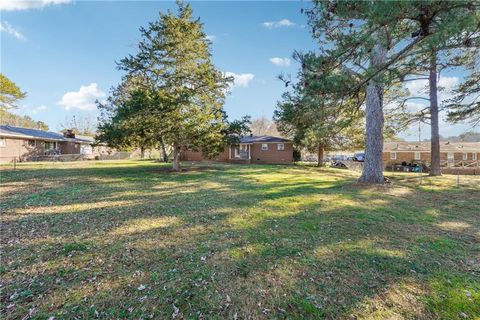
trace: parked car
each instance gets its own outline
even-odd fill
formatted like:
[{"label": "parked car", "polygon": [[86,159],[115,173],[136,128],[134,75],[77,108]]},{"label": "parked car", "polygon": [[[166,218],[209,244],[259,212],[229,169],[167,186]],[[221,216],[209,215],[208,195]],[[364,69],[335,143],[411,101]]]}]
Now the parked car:
[{"label": "parked car", "polygon": [[309,155],[305,157],[305,161],[308,162],[317,162],[318,160],[318,158],[317,157],[312,155]]},{"label": "parked car", "polygon": [[365,160],[365,153],[356,153],[353,158],[353,161],[360,162],[364,162]]},{"label": "parked car", "polygon": [[334,161],[341,161],[346,160],[346,156],[342,155],[336,155],[332,157],[331,160]]}]

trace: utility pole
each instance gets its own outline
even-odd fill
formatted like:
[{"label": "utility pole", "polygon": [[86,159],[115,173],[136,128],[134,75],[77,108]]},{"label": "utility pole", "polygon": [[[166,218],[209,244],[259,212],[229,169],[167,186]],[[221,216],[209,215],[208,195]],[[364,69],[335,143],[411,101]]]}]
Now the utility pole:
[{"label": "utility pole", "polygon": [[418,141],[421,142],[421,121],[419,121],[418,130]]}]

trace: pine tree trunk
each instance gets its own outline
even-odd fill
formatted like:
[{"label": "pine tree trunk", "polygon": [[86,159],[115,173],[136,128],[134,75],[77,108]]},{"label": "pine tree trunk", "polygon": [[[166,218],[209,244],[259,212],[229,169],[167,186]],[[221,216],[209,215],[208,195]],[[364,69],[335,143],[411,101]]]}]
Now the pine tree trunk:
[{"label": "pine tree trunk", "polygon": [[174,147],[174,153],[173,164],[173,168],[172,166],[173,171],[181,171],[180,164],[180,147],[175,144]]},{"label": "pine tree trunk", "polygon": [[141,159],[144,159],[145,155],[145,149],[142,145],[140,148],[140,155]]},{"label": "pine tree trunk", "polygon": [[429,79],[429,88],[430,110],[431,132],[431,167],[430,176],[441,176],[440,159],[439,122],[438,100],[437,81],[437,63],[436,52],[433,52],[430,62]]},{"label": "pine tree trunk", "polygon": [[[383,103],[384,86],[382,82],[375,79],[370,80],[367,86],[366,97],[366,131],[365,158],[362,175],[359,179],[359,182],[380,184],[384,183],[382,158],[383,154],[383,128],[384,124]],[[373,69],[384,64],[386,60],[386,50],[379,41],[374,47],[371,61]]]},{"label": "pine tree trunk", "polygon": [[324,166],[324,160],[323,162],[324,156],[324,147],[321,143],[318,147],[317,151],[318,161],[317,165],[320,167]]}]

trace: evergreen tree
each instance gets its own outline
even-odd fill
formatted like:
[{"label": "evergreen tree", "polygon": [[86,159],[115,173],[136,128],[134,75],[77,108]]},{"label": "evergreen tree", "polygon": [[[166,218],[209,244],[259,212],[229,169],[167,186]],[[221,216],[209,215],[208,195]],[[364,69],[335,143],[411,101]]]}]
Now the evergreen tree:
[{"label": "evergreen tree", "polygon": [[155,117],[150,117],[147,111],[151,101],[144,90],[134,90],[128,94],[128,98],[120,98],[116,90],[105,104],[98,103],[98,107],[102,111],[101,120],[97,136],[97,140],[107,143],[109,146],[124,149],[140,148],[142,157],[143,157],[145,149],[154,148],[158,146],[160,142],[157,135],[158,135],[154,130],[154,125]]},{"label": "evergreen tree", "polygon": [[[478,27],[478,1],[406,1],[402,2],[384,1],[315,1],[313,9],[307,11],[314,37],[320,42],[321,61],[305,64],[319,75],[317,82],[322,82],[321,88],[333,90],[339,94],[354,96],[362,89],[366,90],[366,157],[362,175],[360,181],[372,183],[383,183],[382,160],[384,116],[384,93],[389,86],[398,81],[416,69],[416,60],[409,58],[428,48],[437,48],[468,33]],[[432,69],[432,65],[436,65],[435,56],[430,49],[430,74],[436,75],[436,71]],[[435,95],[431,96],[433,114],[437,114],[435,108]],[[438,132],[434,126],[438,122],[434,119],[431,133]],[[344,76],[338,77],[338,68],[343,71]],[[431,91],[436,92],[436,88],[432,84]],[[432,83],[435,77],[429,76]],[[352,85],[351,77],[356,80]]]},{"label": "evergreen tree", "polygon": [[[428,97],[429,105],[427,115],[431,129],[431,166],[430,175],[436,176],[441,175],[440,160],[440,146],[439,117],[440,103],[438,95],[439,89],[438,83],[440,73],[451,68],[468,66],[474,64],[477,53],[480,48],[480,16],[479,12],[480,4],[469,1],[460,1],[453,3],[440,1],[430,3],[426,6],[418,5],[413,7],[419,15],[416,19],[419,29],[411,36],[414,37],[424,33],[434,35],[422,43],[409,55],[410,65],[414,67],[414,72],[428,71]],[[425,19],[432,12],[434,13],[431,18]]]},{"label": "evergreen tree", "polygon": [[[315,79],[317,75],[304,68],[298,72],[298,83],[292,85],[292,90],[285,92],[282,96],[283,100],[278,103],[274,115],[278,130],[285,135],[292,138],[297,146],[301,146],[312,152],[317,152],[319,166],[323,166],[324,151],[329,150],[336,150],[354,148],[362,148],[364,136],[362,128],[363,122],[363,113],[357,106],[356,102],[347,96],[338,96],[324,92],[320,94],[321,90],[317,90]],[[301,61],[305,61],[314,58],[314,53],[302,55],[296,53],[295,58]]]},{"label": "evergreen tree", "polygon": [[480,125],[480,71],[472,72],[462,84],[456,89],[454,98],[448,101],[446,107],[448,111],[448,120],[455,123],[463,121],[468,121],[474,126]]},{"label": "evergreen tree", "polygon": [[[126,71],[129,77],[140,77],[145,80],[146,85],[145,90],[150,103],[143,105],[136,115],[143,118],[148,118],[149,128],[163,139],[164,143],[172,146],[174,154],[173,167],[176,171],[180,170],[180,154],[186,148],[196,148],[218,153],[223,139],[223,130],[226,125],[224,119],[223,104],[230,79],[224,77],[222,73],[212,65],[209,44],[199,20],[194,18],[190,5],[179,2],[177,15],[171,12],[160,14],[158,21],[153,22],[146,28],[141,28],[142,39],[139,44],[137,54],[128,56],[120,61],[119,68]],[[212,146],[218,146],[213,150]]]}]

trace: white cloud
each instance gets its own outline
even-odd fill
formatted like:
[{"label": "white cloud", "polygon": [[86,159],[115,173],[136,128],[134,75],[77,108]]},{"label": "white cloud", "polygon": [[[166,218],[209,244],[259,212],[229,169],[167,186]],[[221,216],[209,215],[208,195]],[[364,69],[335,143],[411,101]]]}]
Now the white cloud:
[{"label": "white cloud", "polygon": [[286,58],[274,57],[269,59],[269,61],[273,64],[277,66],[286,67],[290,66],[291,62],[289,58]]},{"label": "white cloud", "polygon": [[[460,79],[457,77],[452,77],[444,76],[439,78],[438,83],[438,96],[439,104],[453,97],[452,90],[456,88],[460,83]],[[446,111],[439,111],[439,120],[440,134],[443,136],[457,135],[469,129],[468,125],[462,124],[458,124],[454,125],[446,121],[447,116]],[[411,96],[428,98],[428,80],[418,80],[414,81],[405,82],[405,86],[409,91]],[[417,112],[429,106],[429,101],[423,100],[410,100],[405,105],[407,111],[413,112]],[[409,139],[417,139],[418,135],[418,124],[416,124],[411,126],[408,130],[399,136]],[[430,127],[427,125],[422,125],[421,136],[422,139],[430,139]]]},{"label": "white cloud", "polygon": [[42,111],[46,110],[47,108],[47,106],[43,105],[40,106],[30,110],[31,114],[35,115]]},{"label": "white cloud", "polygon": [[[440,78],[438,81],[439,97],[439,102],[452,98],[452,90],[458,86],[459,82],[459,77],[451,77],[445,76]],[[405,86],[409,91],[412,96],[423,97],[428,97],[428,80],[416,80],[414,81],[409,81],[405,83]]]},{"label": "white cloud", "polygon": [[263,23],[262,25],[267,28],[272,29],[272,28],[287,27],[291,27],[295,25],[296,24],[288,19],[281,19],[283,20],[275,21],[268,21]]},{"label": "white cloud", "polygon": [[227,77],[233,77],[234,79],[233,83],[233,87],[248,87],[250,81],[252,81],[254,77],[254,74],[250,73],[237,74],[232,72],[225,72],[224,76],[225,75]]},{"label": "white cloud", "polygon": [[95,101],[105,97],[106,93],[99,89],[96,83],[92,83],[87,86],[81,86],[78,91],[73,91],[65,93],[62,98],[57,104],[63,106],[67,110],[74,108],[82,110],[95,110],[96,106]]},{"label": "white cloud", "polygon": [[207,34],[206,39],[212,42],[214,42],[216,39],[216,35],[208,35]]},{"label": "white cloud", "polygon": [[63,4],[71,2],[71,0],[0,0],[0,10],[8,11],[23,10],[33,9],[40,8],[51,5],[59,4]]},{"label": "white cloud", "polygon": [[4,32],[20,40],[25,40],[25,38],[23,34],[22,34],[18,31],[11,25],[6,21],[0,21],[0,32]]}]

